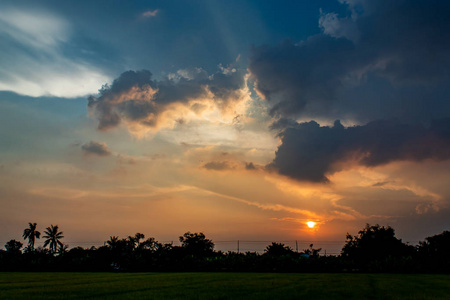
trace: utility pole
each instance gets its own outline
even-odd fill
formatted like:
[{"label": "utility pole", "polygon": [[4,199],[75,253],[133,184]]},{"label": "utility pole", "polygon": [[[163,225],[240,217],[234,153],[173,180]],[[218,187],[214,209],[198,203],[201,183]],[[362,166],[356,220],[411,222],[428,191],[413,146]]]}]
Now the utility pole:
[{"label": "utility pole", "polygon": [[238,239],[237,244],[237,252],[239,255],[240,251],[240,243]]},{"label": "utility pole", "polygon": [[295,243],[296,241],[296,252],[298,252],[298,243],[296,239]]}]

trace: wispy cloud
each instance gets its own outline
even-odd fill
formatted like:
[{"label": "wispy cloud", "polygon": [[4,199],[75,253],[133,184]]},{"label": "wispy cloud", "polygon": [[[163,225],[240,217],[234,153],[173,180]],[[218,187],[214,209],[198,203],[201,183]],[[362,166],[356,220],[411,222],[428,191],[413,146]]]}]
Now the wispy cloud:
[{"label": "wispy cloud", "polygon": [[252,206],[256,207],[263,210],[279,211],[283,211],[293,213],[307,217],[317,219],[321,218],[319,215],[311,211],[288,206],[280,204],[272,204],[260,203],[255,201],[251,201],[237,197],[224,194],[209,190],[200,188],[199,189],[206,193],[216,196],[225,198],[243,203]]},{"label": "wispy cloud", "polygon": [[36,97],[49,95],[61,97],[73,97],[82,96],[97,91],[100,85],[111,80],[101,70],[86,62],[79,57],[70,56],[66,50],[67,46],[73,48],[71,42],[72,30],[70,24],[65,20],[47,12],[34,12],[4,8],[0,10],[0,39],[4,42],[0,43],[0,52],[2,52],[2,70],[0,74],[0,90],[12,91],[17,93]]},{"label": "wispy cloud", "polygon": [[94,141],[89,141],[91,142],[82,145],[81,148],[86,155],[109,156],[110,154],[111,156],[111,152],[107,146],[106,143]]},{"label": "wispy cloud", "polygon": [[157,16],[157,15],[159,12],[159,10],[157,9],[153,10],[150,10],[143,13],[142,14],[143,17],[149,18]]},{"label": "wispy cloud", "polygon": [[206,163],[203,166],[203,168],[210,170],[218,170],[216,171],[222,170],[226,170],[234,168],[231,166],[229,162],[225,161],[221,161],[215,162],[217,161],[214,161]]}]

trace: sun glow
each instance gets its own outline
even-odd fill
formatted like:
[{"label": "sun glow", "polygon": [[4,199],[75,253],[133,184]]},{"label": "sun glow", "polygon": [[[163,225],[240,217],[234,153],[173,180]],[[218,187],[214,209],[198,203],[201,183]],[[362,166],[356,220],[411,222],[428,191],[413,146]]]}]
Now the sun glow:
[{"label": "sun glow", "polygon": [[309,228],[314,228],[316,224],[316,222],[311,221],[309,221],[307,222],[306,223]]}]

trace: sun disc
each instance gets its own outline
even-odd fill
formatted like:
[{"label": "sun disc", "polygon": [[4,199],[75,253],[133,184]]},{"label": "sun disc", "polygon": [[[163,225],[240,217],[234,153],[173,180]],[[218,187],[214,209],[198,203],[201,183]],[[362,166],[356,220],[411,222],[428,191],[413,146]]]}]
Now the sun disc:
[{"label": "sun disc", "polygon": [[306,223],[309,228],[314,228],[316,224],[316,222],[311,221],[309,221],[307,222]]}]

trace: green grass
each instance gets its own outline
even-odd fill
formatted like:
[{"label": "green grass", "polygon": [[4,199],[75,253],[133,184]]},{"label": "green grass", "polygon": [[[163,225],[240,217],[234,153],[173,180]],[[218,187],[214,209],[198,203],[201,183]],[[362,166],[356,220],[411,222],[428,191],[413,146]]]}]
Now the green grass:
[{"label": "green grass", "polygon": [[234,273],[0,273],[0,299],[139,299],[295,299],[450,299],[450,275],[427,275],[413,274],[409,275],[395,274],[320,274]]}]

